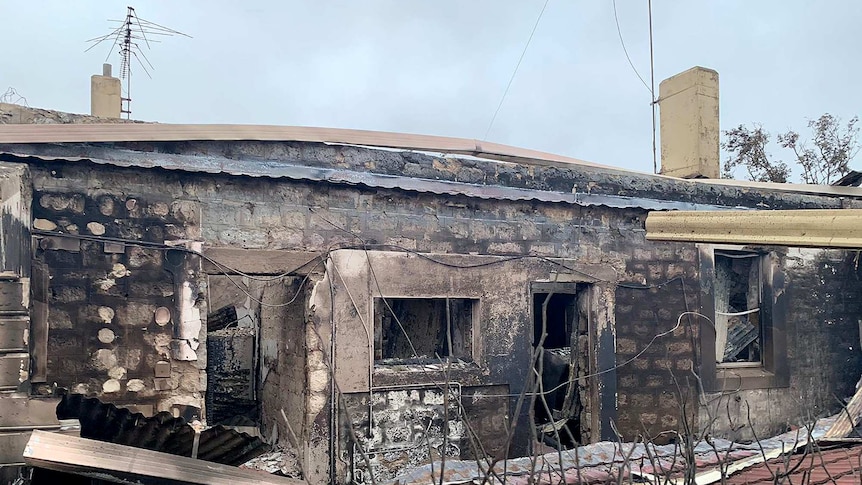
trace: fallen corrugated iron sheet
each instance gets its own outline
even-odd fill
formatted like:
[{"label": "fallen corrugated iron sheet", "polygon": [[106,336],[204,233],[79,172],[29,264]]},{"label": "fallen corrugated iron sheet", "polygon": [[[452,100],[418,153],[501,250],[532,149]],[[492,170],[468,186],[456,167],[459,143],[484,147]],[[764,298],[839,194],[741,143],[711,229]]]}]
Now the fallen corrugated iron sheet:
[{"label": "fallen corrugated iron sheet", "polygon": [[34,467],[122,483],[153,484],[200,484],[231,485],[250,483],[281,485],[294,485],[306,482],[300,480],[281,477],[154,451],[36,430],[24,450],[24,459],[27,464]]},{"label": "fallen corrugated iron sheet", "polygon": [[822,439],[828,441],[833,441],[848,438],[862,438],[862,436],[858,435],[852,436],[855,428],[859,425],[862,420],[862,385],[855,393],[845,408],[839,413],[838,417],[832,427],[828,429]]},{"label": "fallen corrugated iron sheet", "polygon": [[[78,419],[81,424],[81,437],[188,457],[192,456],[196,432],[184,419],[173,417],[170,413],[162,412],[150,417],[121,408],[109,403],[104,403],[94,398],[87,398],[78,394],[66,394],[56,408],[58,419]],[[216,426],[199,432],[197,459],[232,466],[238,466],[268,451],[270,447],[259,438],[220,426]]]},{"label": "fallen corrugated iron sheet", "polygon": [[862,444],[825,450],[817,450],[779,457],[753,466],[743,471],[727,477],[725,483],[729,485],[745,485],[778,483],[815,485],[829,483],[840,485],[857,485],[862,483]]},{"label": "fallen corrugated iron sheet", "polygon": [[[600,442],[560,453],[554,452],[538,456],[534,466],[532,457],[524,457],[498,462],[491,474],[487,473],[487,464],[464,460],[446,461],[443,476],[445,484],[483,483],[501,483],[504,477],[507,484],[548,483],[585,484],[616,483],[621,474],[624,479],[633,476],[650,481],[659,476],[661,483],[683,483],[682,474],[686,467],[682,451],[678,445],[646,445],[639,443]],[[721,480],[720,466],[738,464],[740,468],[752,466],[767,459],[789,452],[808,442],[808,430],[799,429],[751,444],[745,444],[718,439],[698,443],[694,448],[697,475],[695,481],[696,485],[707,485]],[[390,481],[389,485],[430,484],[439,481],[441,462],[437,462],[405,472]],[[821,437],[834,421],[834,417],[819,420],[810,432],[813,439]]]}]

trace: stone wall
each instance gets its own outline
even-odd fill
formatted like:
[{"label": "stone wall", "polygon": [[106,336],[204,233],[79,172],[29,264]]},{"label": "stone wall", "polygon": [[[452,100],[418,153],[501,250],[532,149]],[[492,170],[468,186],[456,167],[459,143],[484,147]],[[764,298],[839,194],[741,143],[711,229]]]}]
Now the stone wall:
[{"label": "stone wall", "polygon": [[[603,341],[611,342],[592,362],[594,373],[620,365],[590,396],[593,414],[611,413],[626,438],[645,431],[651,435],[680,426],[682,404],[696,414],[696,395],[690,369],[696,367],[700,323],[683,318],[680,327],[653,342],[653,336],[674,328],[682,311],[699,308],[699,278],[695,245],[647,242],[644,236],[645,209],[585,206],[529,200],[503,201],[316,182],[111,167],[85,163],[33,162],[36,216],[68,230],[63,216],[83,229],[92,220],[103,225],[107,234],[154,239],[201,238],[207,247],[298,250],[323,253],[342,248],[394,251],[401,256],[380,262],[373,277],[368,271],[340,276],[331,271],[309,286],[311,310],[290,349],[281,352],[290,323],[269,325],[270,337],[278,341],[279,357],[273,376],[297,371],[304,351],[307,393],[287,400],[305,400],[302,437],[312,444],[303,459],[319,481],[327,477],[331,395],[327,369],[332,331],[338,343],[336,362],[352,354],[340,346],[363,348],[366,337],[361,326],[330,328],[331,322],[356,321],[361,311],[351,309],[346,291],[334,293],[340,303],[332,320],[324,314],[332,282],[354,278],[365,286],[348,286],[353,296],[374,294],[373,280],[389,288],[417,292],[430,274],[441,288],[459,281],[461,295],[495,304],[493,327],[481,334],[488,375],[462,374],[464,392],[477,406],[466,411],[492,444],[498,444],[499,425],[513,409],[513,397],[504,408],[494,393],[517,394],[528,370],[529,343],[532,338],[529,283],[563,272],[602,287],[600,300],[611,308],[592,322],[608,331],[594,335],[593,350]],[[674,197],[685,201],[779,207],[835,207],[842,202],[829,198],[738,191],[732,188],[699,188],[692,182],[646,182],[636,177],[601,176],[590,186],[594,171],[446,160],[428,156],[309,144],[194,144],[130,145],[151,152],[201,153],[231,157],[282,157],[290,162],[465,180],[477,183],[490,182],[543,190],[591,190],[595,193]],[[104,253],[104,244],[87,242],[79,252],[45,249],[40,256],[56,276],[77,271],[86,283],[84,295],[74,293],[70,279],[58,278],[56,294],[72,299],[55,307],[70,314],[67,328],[56,328],[54,336],[69,336],[68,344],[57,341],[51,348],[76,360],[84,377],[87,391],[103,395],[108,371],[120,365],[129,349],[142,349],[141,366],[123,361],[127,376],[115,397],[137,402],[144,398],[128,392],[128,379],[147,381],[149,357],[162,359],[158,346],[145,339],[168,338],[167,332],[133,318],[125,328],[116,315],[131,316],[129,307],[177,304],[176,295],[104,295],[92,283],[106,279],[118,263],[131,273],[118,278],[124,284],[167,285],[156,265],[135,267],[136,252]],[[850,262],[844,259],[789,268],[789,291],[800,292],[794,318],[799,338],[821,342],[805,355],[790,343],[796,385],[781,396],[794,396],[818,377],[835,383],[801,399],[807,404],[819,399],[822,413],[837,408],[821,396],[828,391],[848,392],[861,364],[851,352],[833,348],[835,336],[858,342],[856,301],[847,296]],[[518,258],[543,271],[487,271],[480,286],[454,269],[408,270],[398,261],[419,258],[403,251],[482,257]],[[201,356],[196,363],[173,363],[172,390],[153,394],[150,402],[162,409],[173,399],[199,402],[203,370]],[[346,394],[369,392],[362,380],[370,365],[366,355],[356,351],[337,371],[344,374]],[[380,379],[382,386],[423,381],[416,374],[395,372]],[[94,344],[102,327],[126,337],[110,344]],[[117,356],[116,365],[93,364],[91,352]],[[116,316],[105,326],[99,318],[99,306],[112,307]],[[99,207],[104,196],[112,198],[118,211],[104,215]],[[512,450],[522,454],[530,445],[522,430]],[[145,212],[133,217],[124,204],[133,197]],[[185,216],[182,207],[200,209],[200,221]],[[42,196],[65,196],[56,208]],[[264,399],[275,402],[276,393],[263,387]],[[568,267],[562,268],[544,258],[562,258]],[[347,437],[340,435],[339,453],[348,447]],[[768,404],[769,398],[752,393],[752,398]],[[94,306],[93,315],[75,310]],[[273,322],[294,318],[275,316]]]},{"label": "stone wall", "polygon": [[[178,361],[172,358],[171,351],[181,314],[178,281],[195,281],[196,275],[183,274],[183,262],[189,258],[182,252],[165,250],[162,243],[199,237],[198,205],[158,191],[159,184],[143,186],[128,182],[119,174],[96,174],[87,170],[66,178],[61,171],[33,170],[33,225],[38,243],[34,264],[45,266],[50,279],[48,291],[48,382],[108,401],[133,406],[146,414],[171,409],[172,405],[203,407],[205,347],[200,347],[196,361]],[[169,321],[156,321],[155,313],[158,308],[167,308]],[[44,235],[64,233],[71,237]]]}]

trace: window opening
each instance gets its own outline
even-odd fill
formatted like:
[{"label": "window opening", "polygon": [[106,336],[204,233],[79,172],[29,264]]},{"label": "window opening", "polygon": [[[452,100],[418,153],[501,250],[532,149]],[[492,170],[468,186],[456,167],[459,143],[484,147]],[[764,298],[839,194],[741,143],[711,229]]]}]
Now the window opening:
[{"label": "window opening", "polygon": [[762,289],[761,278],[762,254],[738,251],[716,251],[714,255],[715,269],[715,289],[716,360],[717,364],[749,364],[762,362],[762,315],[761,311]]},{"label": "window opening", "polygon": [[453,358],[468,361],[472,360],[474,315],[478,307],[479,299],[442,297],[436,298],[374,298],[375,334],[375,360],[385,363],[388,361],[401,363],[413,361],[424,362],[441,358]]}]

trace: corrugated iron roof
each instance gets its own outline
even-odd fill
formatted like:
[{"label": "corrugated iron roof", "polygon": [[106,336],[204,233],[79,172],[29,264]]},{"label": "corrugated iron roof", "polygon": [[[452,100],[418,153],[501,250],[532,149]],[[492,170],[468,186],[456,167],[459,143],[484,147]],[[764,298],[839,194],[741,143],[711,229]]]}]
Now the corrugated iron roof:
[{"label": "corrugated iron roof", "polygon": [[615,208],[641,208],[649,210],[722,210],[722,206],[645,198],[600,194],[562,192],[493,185],[484,185],[444,180],[437,180],[322,167],[314,167],[277,161],[255,160],[238,160],[215,156],[163,154],[116,149],[123,157],[114,159],[71,157],[39,156],[16,153],[0,153],[0,161],[25,163],[32,160],[47,161],[87,161],[98,164],[122,167],[151,168],[191,172],[277,178],[352,185],[359,185],[376,188],[395,189],[440,195],[460,195],[482,199],[568,203],[586,206],[603,206]]},{"label": "corrugated iron roof", "polygon": [[[162,412],[150,417],[91,398],[78,394],[66,394],[56,408],[58,419],[78,419],[81,424],[81,437],[168,453],[181,456],[191,457],[196,432],[184,419],[173,417],[170,413]],[[235,466],[240,465],[269,450],[270,447],[259,438],[220,426],[216,426],[200,431],[197,459]]]},{"label": "corrugated iron roof", "polygon": [[856,390],[856,391],[849,402],[840,413],[835,423],[827,431],[823,437],[824,440],[835,441],[839,441],[847,439],[858,439],[860,436],[856,428],[862,421],[862,386]]},{"label": "corrugated iron roof", "polygon": [[36,430],[32,435],[23,452],[24,461],[34,468],[32,483],[42,485],[61,483],[91,483],[91,480],[76,480],[75,475],[95,479],[95,483],[111,483],[175,485],[203,484],[212,485],[262,484],[279,485],[303,485],[305,481],[273,475],[205,461],[73,436]]},{"label": "corrugated iron roof", "polygon": [[[109,142],[237,141],[311,142],[466,155],[492,160],[521,163],[527,165],[569,167],[574,165],[598,168],[609,173],[635,175],[675,180],[682,180],[677,178],[602,165],[570,157],[473,139],[360,130],[329,128],[258,125],[238,125],[135,123],[95,124],[0,124],[0,144],[102,143]],[[862,197],[862,188],[822,185],[765,183],[733,180],[707,179],[696,179],[691,182],[714,185],[732,185],[737,187],[834,196]]]},{"label": "corrugated iron roof", "polygon": [[[536,471],[544,476],[533,476],[533,483],[557,483],[562,478],[566,484],[585,484],[616,483],[621,472],[626,480],[629,474],[643,477],[648,480],[657,475],[663,484],[666,478],[681,479],[685,464],[679,445],[666,445],[660,446],[630,443],[600,442],[565,451],[548,453],[537,457]],[[697,443],[694,449],[699,485],[714,483],[721,479],[719,464],[733,463],[743,467],[751,466],[763,455],[774,456],[791,451],[808,442],[809,437],[806,430],[795,430],[758,442],[746,444],[717,439]],[[496,484],[504,476],[507,483],[528,483],[533,472],[534,457],[521,457],[498,463],[488,481]],[[486,478],[487,462],[480,468],[476,461],[458,460],[446,460],[444,472],[444,483],[480,483]],[[387,483],[401,485],[437,483],[441,466],[440,462],[407,471]],[[819,420],[811,430],[811,438],[818,439],[834,423],[835,417]],[[627,457],[629,462],[623,466]]]},{"label": "corrugated iron roof", "polygon": [[564,156],[473,139],[349,129],[262,125],[210,124],[178,124],[142,123],[138,124],[8,124],[0,125],[0,144],[36,143],[163,142],[194,141],[292,141],[345,144],[462,154],[502,160],[533,161],[537,164],[572,164],[603,168],[618,171],[626,171]]}]

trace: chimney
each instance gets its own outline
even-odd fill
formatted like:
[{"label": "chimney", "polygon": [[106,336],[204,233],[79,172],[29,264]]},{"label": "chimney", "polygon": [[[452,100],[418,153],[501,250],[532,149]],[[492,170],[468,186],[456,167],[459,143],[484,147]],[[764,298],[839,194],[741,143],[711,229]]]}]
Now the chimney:
[{"label": "chimney", "polygon": [[111,72],[112,66],[107,63],[103,65],[103,71],[102,75],[95,75],[91,76],[91,115],[106,118],[120,118],[121,112],[121,83],[120,79],[113,77]]},{"label": "chimney", "polygon": [[720,136],[719,121],[719,93],[718,72],[702,67],[695,67],[660,82],[659,90],[661,157],[661,174],[683,178],[720,178],[719,140]]}]

